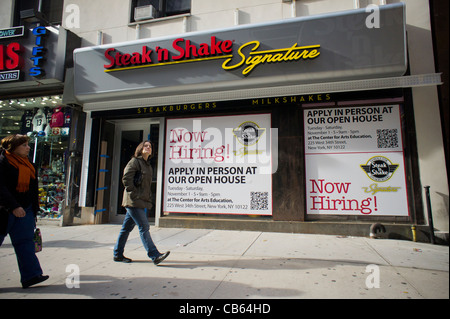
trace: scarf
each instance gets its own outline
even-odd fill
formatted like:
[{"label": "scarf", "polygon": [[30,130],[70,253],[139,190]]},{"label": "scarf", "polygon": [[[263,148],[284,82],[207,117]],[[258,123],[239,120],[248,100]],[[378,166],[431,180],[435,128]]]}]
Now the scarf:
[{"label": "scarf", "polygon": [[6,157],[9,163],[13,166],[18,169],[19,173],[17,186],[16,189],[19,192],[23,193],[29,191],[30,178],[36,179],[35,173],[35,169],[33,165],[32,165],[27,157],[20,157],[6,150]]}]

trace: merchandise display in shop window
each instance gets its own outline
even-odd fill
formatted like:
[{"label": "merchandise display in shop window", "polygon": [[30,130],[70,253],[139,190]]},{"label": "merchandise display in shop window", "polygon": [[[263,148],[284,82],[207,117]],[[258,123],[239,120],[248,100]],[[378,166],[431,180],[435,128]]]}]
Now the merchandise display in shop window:
[{"label": "merchandise display in shop window", "polygon": [[25,111],[21,119],[21,134],[26,134],[31,131],[32,131],[32,125],[33,117],[33,112],[32,110],[28,110],[26,111]]},{"label": "merchandise display in shop window", "polygon": [[62,205],[65,193],[64,172],[63,168],[63,163],[61,159],[55,159],[53,162],[52,167],[41,167],[39,171],[39,193],[40,213],[40,217],[59,218],[62,212]]},{"label": "merchandise display in shop window", "polygon": [[63,127],[64,123],[64,115],[61,107],[58,107],[53,110],[53,113],[51,117],[50,127],[52,128],[59,127]]},{"label": "merchandise display in shop window", "polygon": [[25,111],[22,120],[27,122],[22,124],[22,133],[26,134],[31,137],[30,144],[32,147],[33,161],[38,168],[39,178],[39,188],[40,218],[59,218],[62,214],[65,191],[65,168],[67,155],[69,131],[71,112],[70,108],[63,109],[63,107],[59,106],[53,109],[46,107],[42,109],[38,109],[34,112],[29,110]]},{"label": "merchandise display in shop window", "polygon": [[47,119],[42,109],[38,109],[36,113],[33,118],[32,123],[32,127],[34,132],[39,132],[37,133],[43,135],[44,130],[47,124]]},{"label": "merchandise display in shop window", "polygon": [[[68,135],[68,130],[70,126],[71,113],[71,109],[67,107],[64,109],[60,106],[52,110],[47,107],[43,109],[37,109],[33,112],[32,110],[26,110],[22,116],[21,121],[21,133],[30,136]],[[59,128],[59,130],[55,130]]]},{"label": "merchandise display in shop window", "polygon": [[40,97],[5,101],[0,99],[0,139],[10,134],[24,134],[30,137],[29,144],[31,148],[30,155],[30,161],[34,163],[37,170],[39,181],[39,192],[40,212],[38,218],[51,219],[57,219],[61,217],[63,210],[66,186],[65,184],[67,160],[70,156],[68,150],[72,108],[59,105],[60,97]]}]

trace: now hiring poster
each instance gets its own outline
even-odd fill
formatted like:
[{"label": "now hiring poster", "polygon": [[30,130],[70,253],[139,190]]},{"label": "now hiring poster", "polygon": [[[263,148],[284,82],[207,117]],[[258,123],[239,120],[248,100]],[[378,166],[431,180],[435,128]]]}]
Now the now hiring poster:
[{"label": "now hiring poster", "polygon": [[409,216],[405,172],[400,113],[400,105],[381,105],[379,106],[348,107],[321,109],[304,109],[304,116],[306,191],[307,213],[311,215],[350,215],[383,216]]},{"label": "now hiring poster", "polygon": [[252,114],[246,115],[175,119],[168,119],[166,125],[164,204],[164,212],[177,213],[197,213],[255,215],[272,215],[272,183],[271,118],[270,114]]}]

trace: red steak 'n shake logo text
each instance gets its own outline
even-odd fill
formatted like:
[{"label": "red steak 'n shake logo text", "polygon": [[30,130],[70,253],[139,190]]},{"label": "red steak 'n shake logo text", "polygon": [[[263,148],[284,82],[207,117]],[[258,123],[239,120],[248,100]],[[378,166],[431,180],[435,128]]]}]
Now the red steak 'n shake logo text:
[{"label": "red steak 'n shake logo text", "polygon": [[104,54],[109,63],[104,65],[105,72],[111,72],[158,66],[171,65],[184,63],[204,61],[220,59],[226,59],[222,64],[222,69],[228,71],[237,69],[243,67],[242,73],[245,77],[259,65],[286,62],[306,60],[312,60],[320,56],[320,45],[316,45],[300,46],[296,43],[289,47],[270,50],[258,50],[260,46],[260,41],[251,41],[241,45],[234,55],[233,48],[234,41],[230,40],[221,40],[212,35],[209,42],[197,44],[183,38],[175,39],[172,43],[172,48],[168,49],[157,46],[153,49],[143,44],[140,50],[130,53],[123,53],[114,48],[107,49]]},{"label": "red steak 'n shake logo text", "polygon": [[173,51],[157,46],[154,50],[142,45],[142,50],[138,52],[128,53],[123,54],[113,47],[105,51],[105,57],[111,63],[103,65],[107,72],[152,66],[159,66],[178,63],[194,61],[200,61],[221,58],[232,52],[233,41],[229,40],[218,40],[215,36],[211,36],[209,43],[202,43],[197,45],[188,40],[181,38],[174,40],[172,44]]}]

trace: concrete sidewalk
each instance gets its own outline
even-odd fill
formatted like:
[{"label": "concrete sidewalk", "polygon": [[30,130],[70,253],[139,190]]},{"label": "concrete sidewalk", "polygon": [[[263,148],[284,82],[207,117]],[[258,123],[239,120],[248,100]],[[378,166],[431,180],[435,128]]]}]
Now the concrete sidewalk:
[{"label": "concrete sidewalk", "polygon": [[[41,298],[106,298],[129,299],[139,298],[154,299],[248,299],[261,298],[304,299],[317,298],[372,299],[376,298],[407,299],[449,298],[449,247],[405,241],[319,235],[195,229],[151,228],[152,237],[160,251],[171,250],[171,256],[157,267],[147,258],[136,227],[131,233],[124,254],[135,262],[129,264],[112,262],[113,248],[121,225],[99,225],[61,227],[40,225],[44,241],[43,251],[38,254],[44,273],[50,275],[50,280],[29,289],[22,289],[15,254],[8,236],[0,249],[0,299]],[[75,283],[70,279],[77,276],[79,271],[79,288],[68,288]]]}]

